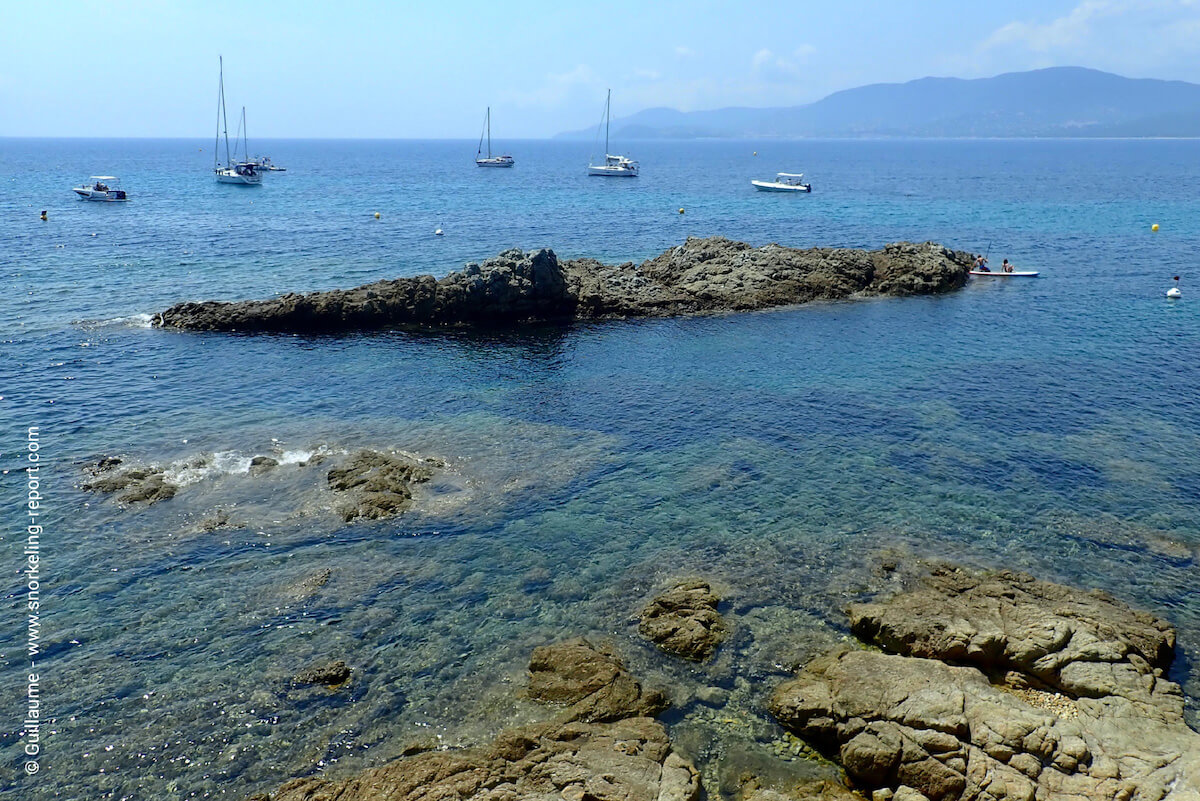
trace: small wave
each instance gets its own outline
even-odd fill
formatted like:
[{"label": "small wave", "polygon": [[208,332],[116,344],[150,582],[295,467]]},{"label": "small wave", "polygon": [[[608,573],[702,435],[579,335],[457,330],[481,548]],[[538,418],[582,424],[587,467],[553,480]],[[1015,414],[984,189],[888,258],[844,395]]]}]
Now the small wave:
[{"label": "small wave", "polygon": [[154,322],[158,315],[145,313],[136,314],[97,320],[87,320],[77,321],[75,324],[82,328],[89,330],[94,329],[112,327],[143,328],[149,329],[153,327]]},{"label": "small wave", "polygon": [[203,456],[187,460],[174,462],[164,470],[164,477],[170,482],[181,487],[191,485],[210,478],[215,478],[227,475],[248,474],[251,463],[251,457],[229,451],[215,452],[210,456]]},{"label": "small wave", "polygon": [[327,456],[346,453],[345,451],[337,450],[322,445],[308,449],[283,450],[278,457],[278,460],[281,465],[294,465],[307,463],[311,459],[316,456]]}]

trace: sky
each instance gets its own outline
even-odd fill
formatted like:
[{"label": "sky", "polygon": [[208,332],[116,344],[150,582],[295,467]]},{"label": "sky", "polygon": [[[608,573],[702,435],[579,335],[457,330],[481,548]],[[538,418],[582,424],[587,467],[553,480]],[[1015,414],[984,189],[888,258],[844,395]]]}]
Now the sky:
[{"label": "sky", "polygon": [[974,78],[1051,66],[1085,66],[1133,77],[1200,81],[1200,0],[1043,0],[890,2],[785,0],[613,0],[599,5],[549,0],[370,2],[322,0],[177,2],[142,0],[0,0],[0,136],[207,137],[215,131],[219,55],[224,57],[226,97],[232,118],[244,104],[250,135],[265,138],[477,138],[490,104],[494,139],[538,138],[597,125],[608,87],[613,90],[613,118],[661,105],[686,111],[736,106],[796,106],[854,86],[932,76]]}]

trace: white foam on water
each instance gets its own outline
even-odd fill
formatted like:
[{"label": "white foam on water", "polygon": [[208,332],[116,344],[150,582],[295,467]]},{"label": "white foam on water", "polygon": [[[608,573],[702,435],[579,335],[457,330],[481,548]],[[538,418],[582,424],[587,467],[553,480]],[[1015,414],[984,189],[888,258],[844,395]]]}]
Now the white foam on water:
[{"label": "white foam on water", "polygon": [[79,320],[75,324],[85,329],[92,329],[109,327],[152,328],[158,314],[140,313],[136,314],[98,320]]},{"label": "white foam on water", "polygon": [[316,456],[328,456],[344,454],[344,450],[330,448],[324,445],[321,445],[317,447],[306,449],[282,450],[277,459],[281,465],[296,465],[304,463]]},{"label": "white foam on water", "polygon": [[245,474],[249,472],[251,458],[231,451],[222,451],[172,463],[164,470],[164,477],[169,481],[181,487],[197,483],[204,480],[228,475]]}]

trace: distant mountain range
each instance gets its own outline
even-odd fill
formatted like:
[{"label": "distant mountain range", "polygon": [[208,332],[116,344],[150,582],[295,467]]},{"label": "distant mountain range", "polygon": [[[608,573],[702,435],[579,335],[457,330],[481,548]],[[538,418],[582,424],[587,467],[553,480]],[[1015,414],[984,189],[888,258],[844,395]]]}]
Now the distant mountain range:
[{"label": "distant mountain range", "polygon": [[[682,112],[666,108],[651,108],[612,122],[614,139],[654,138],[947,137],[1200,137],[1200,85],[1179,81],[1133,79],[1081,67],[1058,67],[980,79],[925,78],[901,84],[875,84],[837,92],[808,105],[776,108],[728,108],[706,111]],[[591,139],[594,129],[559,134],[554,138]]]}]

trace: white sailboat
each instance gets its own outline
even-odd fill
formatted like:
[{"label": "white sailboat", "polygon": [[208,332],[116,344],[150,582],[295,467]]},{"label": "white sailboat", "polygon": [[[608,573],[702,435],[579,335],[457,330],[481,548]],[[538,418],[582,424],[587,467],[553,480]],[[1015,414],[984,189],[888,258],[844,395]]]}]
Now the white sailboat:
[{"label": "white sailboat", "polygon": [[[262,175],[255,164],[247,159],[236,163],[230,153],[227,129],[227,120],[223,87],[223,57],[220,62],[219,101],[217,119],[217,133],[214,148],[214,172],[217,182],[248,186],[261,185]],[[225,140],[226,160],[225,165],[221,167],[217,154],[222,134]],[[245,110],[243,106],[242,126],[243,132],[245,127]]]},{"label": "white sailboat", "polygon": [[[502,168],[512,167],[516,160],[510,155],[492,156],[490,133],[490,106],[485,115],[484,131],[482,133],[475,163],[480,167],[493,167]],[[487,157],[482,156],[485,135],[487,143]]]},{"label": "white sailboat", "polygon": [[609,89],[604,114],[605,138],[605,158],[603,164],[596,165],[589,162],[588,173],[591,176],[616,177],[638,177],[639,163],[625,156],[609,154],[609,135],[611,100],[611,89]]}]

